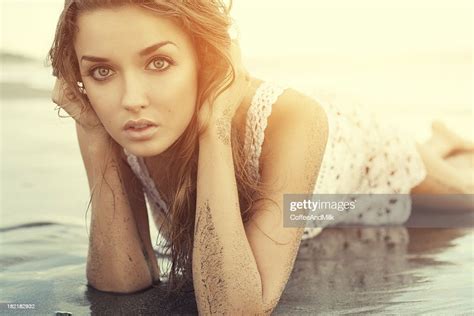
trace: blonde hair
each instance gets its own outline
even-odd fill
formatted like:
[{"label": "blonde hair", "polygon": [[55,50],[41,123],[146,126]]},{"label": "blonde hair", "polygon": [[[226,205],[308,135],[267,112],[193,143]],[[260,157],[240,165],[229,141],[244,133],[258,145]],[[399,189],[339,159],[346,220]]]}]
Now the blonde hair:
[{"label": "blonde hair", "polygon": [[[227,6],[220,0],[96,0],[67,0],[59,20],[53,44],[49,53],[49,59],[53,68],[53,74],[62,77],[84,103],[84,108],[90,106],[86,95],[80,93],[78,84],[81,80],[77,58],[73,46],[77,17],[80,12],[100,8],[127,5],[136,5],[154,11],[157,15],[172,19],[190,35],[196,50],[199,64],[205,66],[200,68],[198,79],[198,91],[196,111],[188,127],[176,142],[167,150],[173,154],[173,158],[165,168],[174,172],[166,177],[170,192],[162,192],[169,207],[168,217],[170,225],[169,243],[163,246],[171,251],[171,266],[168,285],[169,292],[177,291],[192,280],[192,257],[196,203],[197,162],[199,149],[198,144],[199,135],[203,132],[204,126],[197,125],[197,114],[204,100],[213,100],[234,81],[235,73],[230,60],[229,49],[231,42],[228,31],[231,24],[229,13],[232,6],[232,2]],[[249,163],[242,144],[232,126],[232,148],[241,214],[244,223],[250,220],[252,205],[258,200],[263,198],[263,185],[251,177],[245,166]]]}]

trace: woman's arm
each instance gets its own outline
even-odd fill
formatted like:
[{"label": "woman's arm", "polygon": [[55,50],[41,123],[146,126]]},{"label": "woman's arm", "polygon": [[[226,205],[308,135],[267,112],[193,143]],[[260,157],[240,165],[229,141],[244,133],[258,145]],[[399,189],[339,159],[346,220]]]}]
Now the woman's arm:
[{"label": "woman's arm", "polygon": [[256,263],[246,236],[241,217],[233,162],[231,145],[229,139],[230,128],[211,123],[205,134],[201,136],[198,163],[196,216],[193,253],[193,279],[199,313],[204,315],[213,314],[255,314],[261,311],[262,288],[259,274]]},{"label": "woman's arm", "polygon": [[276,306],[287,282],[297,254],[303,228],[293,228],[283,227],[282,211],[283,207],[283,193],[312,193],[321,163],[328,134],[327,119],[321,107],[313,101],[296,93],[285,93],[274,106],[266,132],[263,152],[267,158],[262,166],[262,180],[270,189],[270,193],[266,197],[277,203],[269,203],[264,199],[254,205],[255,214],[249,222],[242,224],[231,149],[229,141],[230,127],[215,122],[200,140],[197,187],[197,202],[195,235],[193,253],[193,277],[199,312],[203,314],[269,314]]},{"label": "woman's arm", "polygon": [[152,282],[159,280],[159,270],[150,241],[147,211],[141,187],[133,173],[122,158],[120,152],[121,148],[106,135],[86,133],[80,125],[76,124],[77,135],[90,187],[92,203],[89,245],[87,265],[87,277],[89,285],[103,291],[126,293],[133,292],[150,286]]}]

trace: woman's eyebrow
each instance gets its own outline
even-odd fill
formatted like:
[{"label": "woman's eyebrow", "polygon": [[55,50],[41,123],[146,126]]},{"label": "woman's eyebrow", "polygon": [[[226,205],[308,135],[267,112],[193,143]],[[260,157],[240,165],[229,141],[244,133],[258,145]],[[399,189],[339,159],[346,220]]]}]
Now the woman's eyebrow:
[{"label": "woman's eyebrow", "polygon": [[157,50],[163,46],[170,44],[175,46],[178,47],[174,42],[170,41],[161,41],[163,42],[159,42],[141,50],[139,53],[140,56],[145,56]]},{"label": "woman's eyebrow", "polygon": [[[174,42],[170,41],[162,41],[147,47],[141,50],[139,53],[140,56],[145,56],[152,53],[153,52],[166,45],[170,44],[175,46],[178,47]],[[101,57],[91,56],[85,55],[81,57],[81,62],[84,60],[92,62],[109,62],[109,59]]]}]

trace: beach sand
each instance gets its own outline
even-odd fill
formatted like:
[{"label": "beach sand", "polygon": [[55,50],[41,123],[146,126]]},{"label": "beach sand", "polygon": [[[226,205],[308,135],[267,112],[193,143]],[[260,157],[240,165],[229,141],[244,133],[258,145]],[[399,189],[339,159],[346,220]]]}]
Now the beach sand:
[{"label": "beach sand", "polygon": [[[363,313],[402,314],[424,313],[437,314],[460,314],[473,312],[473,248],[474,236],[472,229],[440,229],[392,227],[375,229],[337,228],[324,230],[317,238],[303,241],[291,276],[274,315],[355,314]],[[164,285],[134,295],[113,295],[86,287],[85,270],[87,242],[85,227],[50,222],[46,223],[32,223],[28,226],[2,229],[1,280],[2,288],[0,313],[13,315],[21,310],[8,309],[5,303],[34,304],[34,313],[51,315],[56,311],[66,311],[76,315],[119,315],[196,314],[197,309],[192,289],[164,300]],[[165,263],[166,259],[161,258],[160,264]]]}]

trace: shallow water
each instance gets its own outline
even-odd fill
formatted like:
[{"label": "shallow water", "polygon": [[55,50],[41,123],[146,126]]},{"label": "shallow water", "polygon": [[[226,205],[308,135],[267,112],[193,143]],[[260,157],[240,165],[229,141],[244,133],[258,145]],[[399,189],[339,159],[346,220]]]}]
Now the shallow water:
[{"label": "shallow water", "polygon": [[329,313],[346,314],[361,313],[404,314],[423,313],[456,314],[473,312],[473,255],[472,248],[474,235],[472,229],[438,229],[393,227],[381,229],[332,229],[325,231],[316,239],[303,242],[293,273],[277,311],[283,313],[294,311],[305,313]]},{"label": "shallow water", "polygon": [[[323,313],[334,314],[374,313],[393,314],[431,313],[444,314],[460,314],[472,312],[474,289],[473,246],[474,238],[473,229],[440,229],[392,227],[375,229],[367,228],[326,229],[315,239],[303,241],[290,279],[274,315]],[[164,286],[133,295],[114,295],[97,291],[86,286],[85,265],[87,250],[87,235],[83,226],[44,222],[2,228],[0,232],[2,255],[0,259],[2,292],[0,302],[9,303],[35,304],[34,313],[51,315],[55,311],[67,311],[75,315],[93,314],[102,315],[136,315],[196,313],[196,304],[192,290],[164,301]],[[18,310],[7,309],[6,305],[2,304],[0,313],[15,314]],[[167,260],[160,258],[160,266]]]}]

